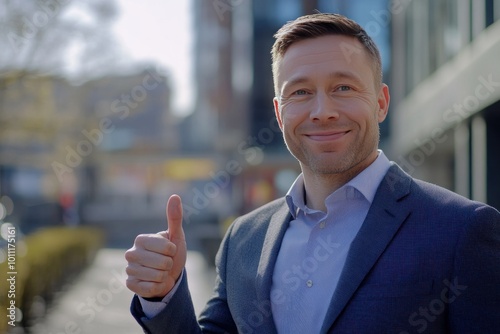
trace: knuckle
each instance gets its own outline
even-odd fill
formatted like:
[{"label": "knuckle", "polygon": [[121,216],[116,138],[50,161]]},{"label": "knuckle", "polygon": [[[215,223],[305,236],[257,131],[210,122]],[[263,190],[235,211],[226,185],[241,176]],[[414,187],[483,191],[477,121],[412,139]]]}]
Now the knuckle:
[{"label": "knuckle", "polygon": [[136,259],[136,254],[135,256],[136,251],[135,248],[131,248],[125,252],[125,259],[129,262],[134,262]]},{"label": "knuckle", "polygon": [[158,273],[156,275],[156,281],[162,283],[160,282],[164,282],[168,276],[168,273],[165,271],[158,271]]},{"label": "knuckle", "polygon": [[134,276],[135,271],[131,265],[127,265],[125,269],[126,273],[129,277]]},{"label": "knuckle", "polygon": [[177,247],[174,243],[170,242],[168,242],[168,244],[166,246],[166,250],[167,254],[174,255],[175,255],[176,251],[177,251]]},{"label": "knuckle", "polygon": [[137,289],[137,282],[136,280],[129,277],[128,277],[125,282],[126,285],[128,289],[134,292],[138,292]]},{"label": "knuckle", "polygon": [[136,246],[143,245],[149,237],[149,235],[147,234],[140,234],[138,235],[137,235],[134,242],[134,246]]},{"label": "knuckle", "polygon": [[163,256],[160,263],[159,264],[159,269],[163,270],[167,270],[169,261],[171,260],[170,257],[166,256]]},{"label": "knuckle", "polygon": [[164,265],[163,263],[164,269],[168,271],[172,269],[173,265],[173,259],[170,257],[166,257],[165,261],[164,259]]}]

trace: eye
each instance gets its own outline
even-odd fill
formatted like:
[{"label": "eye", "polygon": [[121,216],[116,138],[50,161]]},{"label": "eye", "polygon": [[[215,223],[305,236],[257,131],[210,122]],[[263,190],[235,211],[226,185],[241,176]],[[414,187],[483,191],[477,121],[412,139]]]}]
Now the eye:
[{"label": "eye", "polygon": [[292,94],[295,95],[306,95],[309,93],[306,90],[300,89],[296,91]]},{"label": "eye", "polygon": [[336,88],[338,89],[335,90],[340,91],[348,91],[352,90],[350,86],[344,85],[342,85]]}]

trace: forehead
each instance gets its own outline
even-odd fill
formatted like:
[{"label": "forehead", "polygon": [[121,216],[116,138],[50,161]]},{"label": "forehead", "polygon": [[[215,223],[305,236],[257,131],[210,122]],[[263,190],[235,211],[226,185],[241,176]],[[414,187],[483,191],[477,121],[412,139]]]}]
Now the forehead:
[{"label": "forehead", "polygon": [[291,45],[282,57],[279,68],[280,76],[288,74],[295,71],[305,70],[327,66],[333,69],[337,68],[358,70],[363,72],[367,69],[371,69],[371,60],[365,47],[354,37],[341,35],[328,35],[315,38],[299,41]]}]

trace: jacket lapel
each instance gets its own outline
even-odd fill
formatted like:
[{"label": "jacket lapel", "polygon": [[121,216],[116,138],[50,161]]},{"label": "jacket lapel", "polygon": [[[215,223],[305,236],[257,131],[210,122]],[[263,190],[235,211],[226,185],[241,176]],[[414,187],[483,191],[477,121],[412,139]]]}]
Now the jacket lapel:
[{"label": "jacket lapel", "polygon": [[[258,267],[256,279],[256,292],[260,303],[264,303],[271,307],[270,301],[270,297],[272,282],[272,277],[275,264],[284,235],[292,218],[285,200],[282,205],[270,219],[269,226],[264,241]],[[277,332],[272,315],[266,318],[265,322],[259,328],[259,332],[266,333],[275,333]]]},{"label": "jacket lapel", "polygon": [[409,214],[411,210],[398,202],[410,192],[411,177],[401,170],[397,165],[393,164],[380,184],[372,204],[361,228],[351,244],[345,264],[325,318],[322,328],[320,333],[326,333],[332,326],[365,277],[392,239]]}]

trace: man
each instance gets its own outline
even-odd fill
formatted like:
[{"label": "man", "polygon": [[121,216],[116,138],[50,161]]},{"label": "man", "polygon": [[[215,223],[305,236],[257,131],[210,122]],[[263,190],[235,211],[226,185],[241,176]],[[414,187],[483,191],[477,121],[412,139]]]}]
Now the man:
[{"label": "man", "polygon": [[287,147],[298,161],[302,171],[285,198],[278,199],[236,220],[228,230],[216,258],[217,276],[214,293],[200,317],[196,320],[187,285],[185,236],[182,227],[182,205],[179,197],[173,194],[167,205],[168,231],[137,237],[133,247],[127,251],[127,286],[136,293],[130,310],[146,332],[157,333],[418,333],[492,333],[500,331],[500,213],[489,206],[468,200],[442,188],[411,178],[378,149],[379,125],[386,117],[390,99],[388,87],[382,83],[380,55],[372,40],[358,24],[340,15],[316,13],[288,23],[277,32],[272,52],[275,89],[274,109]]}]

